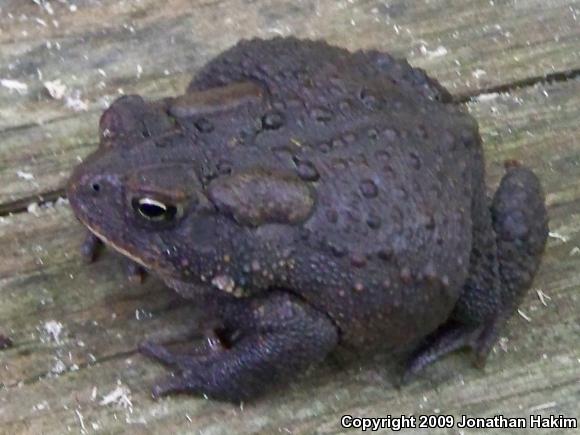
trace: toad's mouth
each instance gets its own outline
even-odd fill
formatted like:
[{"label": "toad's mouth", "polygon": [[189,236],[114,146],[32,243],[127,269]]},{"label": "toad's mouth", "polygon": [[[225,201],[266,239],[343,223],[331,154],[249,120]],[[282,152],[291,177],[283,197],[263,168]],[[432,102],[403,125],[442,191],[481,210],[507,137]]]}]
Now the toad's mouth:
[{"label": "toad's mouth", "polygon": [[84,225],[86,226],[89,231],[107,245],[124,256],[144,267],[149,268],[150,266],[146,264],[143,260],[135,256],[129,252],[125,249],[116,244],[106,237],[101,233],[94,227],[90,225],[84,220],[79,218]]}]

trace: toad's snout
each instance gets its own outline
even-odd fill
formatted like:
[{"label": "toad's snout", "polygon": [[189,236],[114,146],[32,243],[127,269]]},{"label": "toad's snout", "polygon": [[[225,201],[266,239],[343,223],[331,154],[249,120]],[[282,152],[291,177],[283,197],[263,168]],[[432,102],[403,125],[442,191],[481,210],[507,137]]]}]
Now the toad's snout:
[{"label": "toad's snout", "polygon": [[120,182],[119,176],[109,171],[100,171],[100,163],[90,158],[75,168],[68,182],[67,189],[67,196],[74,211],[78,218],[85,222],[91,216],[103,212],[106,207],[105,201],[109,201],[114,198],[119,190]]}]

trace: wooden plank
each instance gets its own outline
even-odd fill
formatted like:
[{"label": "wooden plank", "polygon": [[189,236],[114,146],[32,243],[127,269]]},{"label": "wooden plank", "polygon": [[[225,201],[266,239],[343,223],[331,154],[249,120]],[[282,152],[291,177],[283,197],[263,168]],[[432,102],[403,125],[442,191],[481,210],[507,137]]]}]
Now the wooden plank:
[{"label": "wooden plank", "polygon": [[[325,39],[350,49],[377,48],[409,58],[412,64],[425,68],[458,95],[476,93],[484,89],[536,79],[550,73],[575,71],[580,65],[580,27],[577,22],[580,2],[560,0],[540,1],[439,0],[408,2],[404,0],[292,1],[268,0],[248,3],[244,0],[169,0],[162,9],[155,0],[134,2],[110,0],[76,2],[76,9],[66,2],[50,2],[50,8],[43,2],[5,0],[0,7],[0,79],[17,81],[0,86],[0,203],[9,207],[62,188],[71,165],[94,149],[98,115],[107,104],[121,92],[137,92],[152,98],[182,92],[191,74],[209,59],[241,38],[274,36],[280,34]],[[52,84],[54,98],[49,96],[45,83],[60,80],[67,90],[61,91]],[[11,88],[19,84],[22,94]]]},{"label": "wooden plank", "polygon": [[[547,189],[552,234],[543,264],[533,287],[549,295],[545,307],[533,289],[520,308],[529,321],[516,314],[493,353],[484,372],[470,366],[467,354],[456,354],[429,368],[416,382],[398,391],[393,385],[399,374],[392,356],[382,354],[357,356],[341,352],[288,386],[242,408],[192,397],[174,397],[155,402],[149,398],[149,386],[164,370],[135,352],[136,343],[142,339],[182,332],[198,319],[188,306],[180,310],[169,306],[173,295],[152,278],[143,286],[130,286],[123,278],[122,268],[111,253],[90,268],[83,265],[77,251],[83,233],[65,204],[3,218],[0,222],[0,318],[0,329],[14,339],[14,347],[0,352],[0,433],[56,433],[88,431],[153,433],[166,432],[227,434],[235,421],[237,433],[340,433],[340,415],[378,416],[408,414],[468,414],[474,416],[526,416],[530,414],[580,416],[580,315],[578,253],[580,245],[580,144],[580,81],[570,81],[549,86],[538,86],[503,95],[483,95],[469,107],[479,121],[485,144],[490,187],[498,184],[503,159],[518,158],[537,171]],[[118,400],[106,405],[103,400],[120,387]],[[123,408],[123,390],[132,405]]]}]

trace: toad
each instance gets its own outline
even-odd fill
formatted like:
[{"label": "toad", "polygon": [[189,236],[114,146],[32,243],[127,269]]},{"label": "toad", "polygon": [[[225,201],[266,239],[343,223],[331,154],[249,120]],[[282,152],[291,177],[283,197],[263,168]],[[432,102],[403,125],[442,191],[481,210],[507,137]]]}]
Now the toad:
[{"label": "toad", "polygon": [[444,355],[463,347],[472,349],[479,364],[484,362],[500,331],[530,286],[547,240],[547,214],[538,177],[521,164],[510,162],[492,200],[486,194],[482,145],[476,122],[439,83],[405,61],[375,50],[351,52],[320,41],[279,38],[243,41],[213,59],[197,73],[184,95],[150,102],[137,95],[119,97],[100,119],[100,148],[75,169],[67,189],[73,212],[97,239],[160,277],[183,297],[203,306],[217,318],[212,347],[202,354],[182,353],[149,341],[141,346],[142,352],[179,370],[180,374],[154,386],[155,396],[183,391],[231,401],[246,400],[288,380],[325,357],[338,346],[399,348],[415,342],[419,345],[407,364],[405,380]]}]

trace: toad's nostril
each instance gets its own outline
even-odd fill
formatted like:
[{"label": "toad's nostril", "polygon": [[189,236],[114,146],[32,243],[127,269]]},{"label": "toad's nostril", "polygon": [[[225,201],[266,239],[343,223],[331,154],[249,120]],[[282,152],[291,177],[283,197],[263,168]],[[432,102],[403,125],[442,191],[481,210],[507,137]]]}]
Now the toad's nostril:
[{"label": "toad's nostril", "polygon": [[100,192],[101,188],[100,184],[97,182],[93,182],[91,186],[92,190],[96,193]]}]

